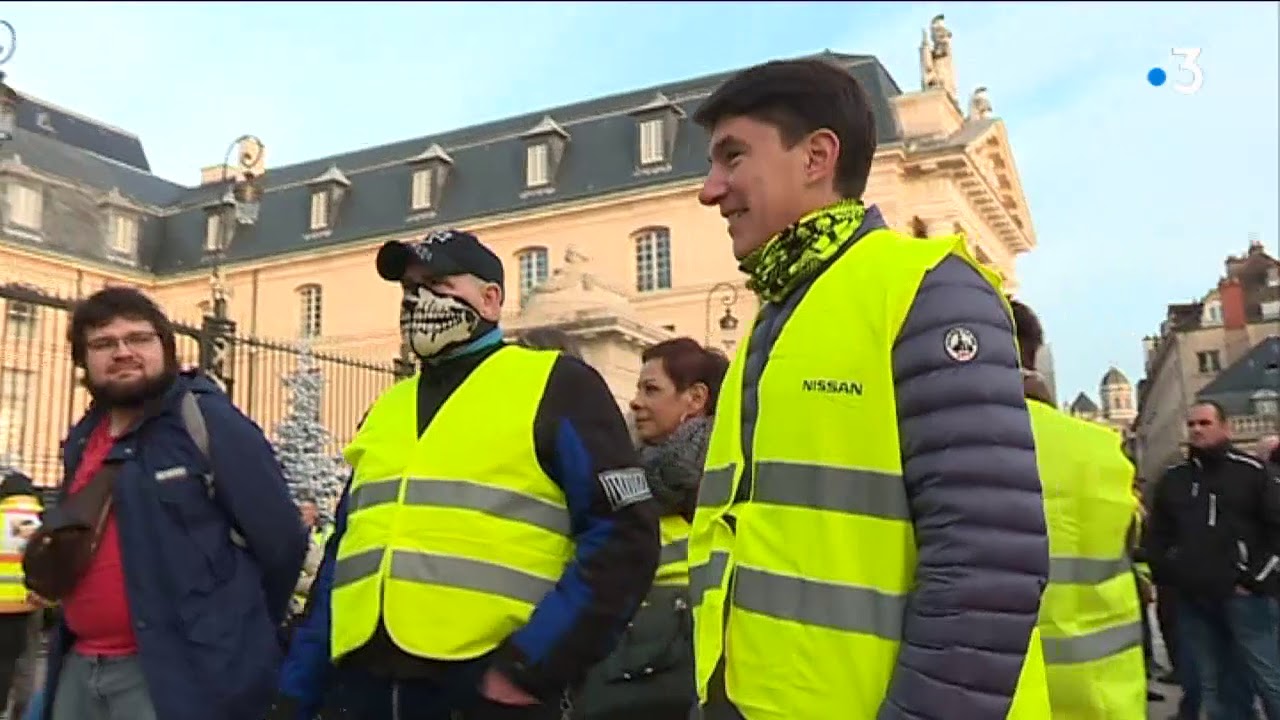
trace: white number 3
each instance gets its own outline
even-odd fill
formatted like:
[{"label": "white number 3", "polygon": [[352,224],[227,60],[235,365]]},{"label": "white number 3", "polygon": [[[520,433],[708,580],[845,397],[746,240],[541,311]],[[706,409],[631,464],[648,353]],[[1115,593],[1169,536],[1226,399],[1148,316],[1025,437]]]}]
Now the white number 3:
[{"label": "white number 3", "polygon": [[1180,59],[1179,70],[1190,74],[1191,80],[1184,84],[1173,84],[1172,89],[1182,94],[1191,95],[1201,89],[1203,82],[1203,72],[1198,63],[1198,59],[1201,53],[1201,48],[1173,48],[1171,52],[1176,57]]}]

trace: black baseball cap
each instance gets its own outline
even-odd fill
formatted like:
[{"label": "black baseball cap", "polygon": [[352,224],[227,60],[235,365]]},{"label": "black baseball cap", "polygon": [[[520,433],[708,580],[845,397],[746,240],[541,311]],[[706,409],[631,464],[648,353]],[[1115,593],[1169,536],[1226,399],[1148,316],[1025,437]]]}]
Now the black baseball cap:
[{"label": "black baseball cap", "polygon": [[474,234],[464,231],[450,229],[435,231],[418,240],[408,242],[389,241],[379,249],[376,260],[377,271],[384,280],[399,282],[412,263],[422,264],[432,277],[444,277],[462,274],[469,274],[491,283],[504,287],[504,269],[501,260],[490,250],[482,244]]},{"label": "black baseball cap", "polygon": [[36,495],[35,487],[31,478],[15,469],[0,472],[0,499],[18,495]]}]

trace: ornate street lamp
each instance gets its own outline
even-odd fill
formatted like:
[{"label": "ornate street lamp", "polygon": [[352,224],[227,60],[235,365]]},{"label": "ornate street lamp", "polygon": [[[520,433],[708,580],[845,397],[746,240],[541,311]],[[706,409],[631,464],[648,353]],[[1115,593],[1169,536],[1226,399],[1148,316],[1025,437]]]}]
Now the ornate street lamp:
[{"label": "ornate street lamp", "polygon": [[712,305],[712,301],[719,292],[719,301],[724,307],[724,314],[720,318],[718,323],[722,333],[725,337],[723,343],[727,348],[732,346],[733,341],[730,334],[737,329],[739,321],[732,313],[731,309],[738,299],[738,290],[732,283],[722,282],[713,286],[707,293],[706,301],[704,346],[710,347]]},{"label": "ornate street lamp", "polygon": [[[225,153],[220,185],[225,189],[215,211],[219,218],[217,243],[213,257],[210,281],[212,296],[213,316],[221,321],[227,319],[227,291],[222,275],[222,262],[234,238],[239,225],[250,225],[256,222],[259,214],[262,191],[259,177],[255,172],[265,150],[264,144],[255,136],[246,134],[234,139]],[[236,174],[232,174],[232,154],[238,151]]]},{"label": "ornate street lamp", "polygon": [[[17,107],[20,99],[16,91],[10,87],[4,82],[5,74],[0,70],[0,144],[14,138],[17,122]],[[0,20],[0,65],[7,63],[13,56],[16,50],[16,30],[8,21]]]}]

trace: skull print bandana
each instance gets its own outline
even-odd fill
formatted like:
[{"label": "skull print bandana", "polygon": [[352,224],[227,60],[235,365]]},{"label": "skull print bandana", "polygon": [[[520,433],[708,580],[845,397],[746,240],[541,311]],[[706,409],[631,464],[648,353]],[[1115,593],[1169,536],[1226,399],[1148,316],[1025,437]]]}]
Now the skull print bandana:
[{"label": "skull print bandana", "polygon": [[489,330],[493,324],[483,320],[477,311],[467,303],[457,298],[437,294],[425,287],[419,286],[406,289],[402,303],[400,324],[402,335],[409,347],[416,355],[425,360],[470,341],[478,335]]}]

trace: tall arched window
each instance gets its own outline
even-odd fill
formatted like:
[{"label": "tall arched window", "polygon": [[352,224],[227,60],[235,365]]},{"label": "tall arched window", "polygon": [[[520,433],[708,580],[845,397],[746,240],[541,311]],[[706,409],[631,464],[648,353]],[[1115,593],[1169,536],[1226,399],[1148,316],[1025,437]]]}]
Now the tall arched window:
[{"label": "tall arched window", "polygon": [[671,276],[670,231],[665,227],[650,227],[642,230],[633,235],[635,246],[637,291],[644,292],[667,289],[672,287]]},{"label": "tall arched window", "polygon": [[300,300],[300,315],[299,336],[305,338],[320,337],[322,328],[322,288],[316,284],[308,284],[297,288]]},{"label": "tall arched window", "polygon": [[549,275],[549,267],[548,250],[544,247],[530,247],[517,252],[517,257],[519,273],[519,300],[522,305],[533,290],[546,281]]}]

